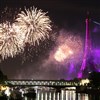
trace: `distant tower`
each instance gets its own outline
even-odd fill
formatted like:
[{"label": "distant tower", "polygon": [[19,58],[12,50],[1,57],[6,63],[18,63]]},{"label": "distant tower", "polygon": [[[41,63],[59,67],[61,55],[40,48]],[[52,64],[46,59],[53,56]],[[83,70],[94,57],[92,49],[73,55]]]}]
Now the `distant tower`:
[{"label": "distant tower", "polygon": [[90,58],[91,50],[91,43],[90,30],[89,28],[90,24],[89,12],[87,12],[86,25],[86,32],[85,43],[85,47],[83,59],[82,65],[79,73],[78,74],[78,78],[83,78],[87,76],[88,70],[88,62]]}]

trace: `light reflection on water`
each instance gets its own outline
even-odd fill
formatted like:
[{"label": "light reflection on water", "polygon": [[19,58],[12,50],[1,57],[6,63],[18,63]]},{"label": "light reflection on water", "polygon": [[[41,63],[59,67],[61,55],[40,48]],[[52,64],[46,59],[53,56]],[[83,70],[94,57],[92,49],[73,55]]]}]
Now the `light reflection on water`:
[{"label": "light reflection on water", "polygon": [[88,96],[89,98],[88,94],[78,94],[78,100],[89,100],[89,99]]},{"label": "light reflection on water", "polygon": [[57,92],[54,90],[45,91],[47,90],[39,90],[37,91],[36,100],[90,100],[88,98],[88,94],[76,94],[75,90],[67,90],[63,89],[65,90],[61,90],[61,92]]}]

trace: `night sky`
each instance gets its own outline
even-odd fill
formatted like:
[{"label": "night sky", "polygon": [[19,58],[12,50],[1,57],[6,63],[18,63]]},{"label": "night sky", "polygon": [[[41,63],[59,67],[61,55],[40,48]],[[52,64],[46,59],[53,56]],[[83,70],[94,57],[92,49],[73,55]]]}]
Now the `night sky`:
[{"label": "night sky", "polygon": [[[56,32],[55,33],[54,36],[52,32],[50,39],[47,39],[41,42],[39,46],[35,45],[37,46],[26,47],[25,49],[26,51],[22,54],[17,55],[15,58],[9,58],[3,61],[1,61],[0,66],[0,67],[4,74],[5,74],[9,77],[7,78],[16,79],[66,79],[66,73],[69,71],[67,70],[66,72],[65,64],[64,65],[51,63],[48,61],[46,60],[50,58],[50,54],[54,49],[57,44],[56,45],[57,36],[58,38],[61,30],[65,30],[70,32],[74,35],[76,36],[78,33],[82,38],[84,42],[85,32],[85,20],[87,12],[88,11],[90,12],[91,24],[91,30],[92,38],[91,36],[92,41],[95,41],[91,44],[95,47],[100,47],[100,26],[92,22],[95,21],[99,23],[100,23],[100,1],[98,0],[0,0],[0,12],[4,12],[3,11],[6,6],[8,9],[12,9],[12,10],[14,14],[15,9],[23,8],[26,7],[28,8],[34,6],[38,8],[38,9],[42,9],[44,12],[48,12],[47,14],[50,18],[52,22],[54,28],[52,29]],[[75,76],[78,71],[76,71],[80,68],[76,68],[75,73]],[[22,58],[23,60],[25,56],[26,61],[24,62],[22,62]],[[28,55],[28,49],[30,49],[30,53]],[[0,18],[2,18],[2,15],[0,15]],[[53,35],[54,37],[54,39],[53,40]],[[73,77],[74,75],[73,76],[70,77]]]}]

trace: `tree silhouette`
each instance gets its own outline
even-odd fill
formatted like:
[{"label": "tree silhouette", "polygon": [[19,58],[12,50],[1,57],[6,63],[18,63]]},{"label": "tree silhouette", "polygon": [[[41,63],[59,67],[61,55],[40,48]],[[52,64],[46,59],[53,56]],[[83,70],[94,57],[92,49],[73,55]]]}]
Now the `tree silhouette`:
[{"label": "tree silhouette", "polygon": [[7,80],[7,76],[3,74],[3,73],[0,69],[0,84],[4,84],[4,81]]},{"label": "tree silhouette", "polygon": [[90,81],[93,86],[98,87],[100,86],[100,72],[91,72],[89,75],[89,77]]}]

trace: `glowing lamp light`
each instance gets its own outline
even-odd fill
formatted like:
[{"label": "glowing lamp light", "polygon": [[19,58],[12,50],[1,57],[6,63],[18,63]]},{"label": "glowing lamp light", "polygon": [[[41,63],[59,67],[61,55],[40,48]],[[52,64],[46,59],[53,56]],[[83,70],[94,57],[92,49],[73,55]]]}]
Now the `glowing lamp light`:
[{"label": "glowing lamp light", "polygon": [[90,83],[90,80],[88,79],[82,79],[80,83],[83,85]]}]

